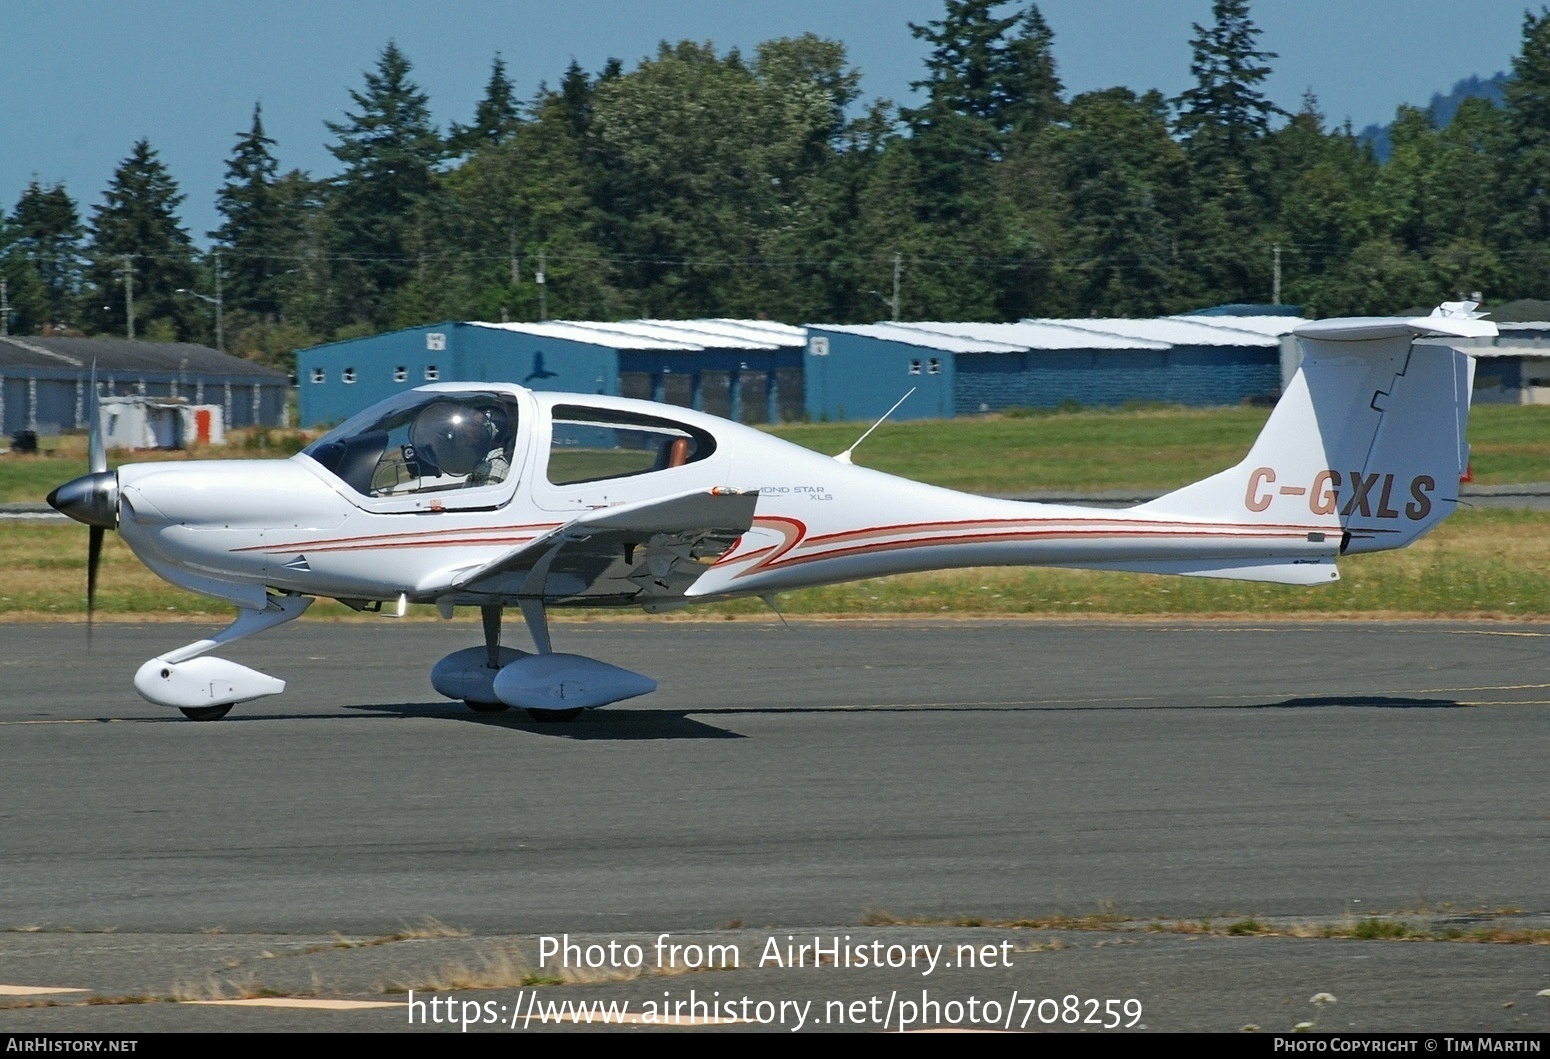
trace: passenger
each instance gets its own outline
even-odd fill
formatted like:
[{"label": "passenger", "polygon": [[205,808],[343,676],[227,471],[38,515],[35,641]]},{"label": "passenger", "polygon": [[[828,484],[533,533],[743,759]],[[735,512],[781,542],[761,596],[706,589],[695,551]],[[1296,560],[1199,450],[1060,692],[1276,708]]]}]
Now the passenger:
[{"label": "passenger", "polygon": [[464,487],[481,486],[503,482],[510,473],[513,437],[509,424],[509,415],[499,406],[479,409],[473,417],[481,431],[486,452],[470,473]]}]

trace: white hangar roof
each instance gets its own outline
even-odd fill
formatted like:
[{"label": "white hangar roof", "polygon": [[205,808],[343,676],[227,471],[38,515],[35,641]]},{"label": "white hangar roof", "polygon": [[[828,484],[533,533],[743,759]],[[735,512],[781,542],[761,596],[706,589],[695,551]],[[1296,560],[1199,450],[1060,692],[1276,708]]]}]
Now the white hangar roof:
[{"label": "white hangar roof", "polygon": [[[1110,335],[1118,335],[1177,346],[1279,346],[1279,337],[1246,329],[1200,322],[1199,318],[1174,318],[1140,319],[1107,318],[1072,320],[1041,320],[1037,323],[1053,324]],[[1287,334],[1300,320],[1284,318],[1294,322],[1285,328]]]},{"label": "white hangar roof", "polygon": [[714,320],[677,321],[637,320],[619,322],[565,321],[500,323],[472,322],[476,326],[619,349],[642,350],[701,351],[707,349],[772,349],[798,347],[805,345],[805,330],[764,321]]},{"label": "white hangar roof", "polygon": [[910,325],[925,329],[979,339],[1003,342],[1027,350],[1129,349],[1163,349],[1168,347],[1166,342],[1073,326],[1068,321],[1046,320],[1025,320],[1014,323],[982,323],[932,322]]},{"label": "white hangar roof", "polygon": [[929,329],[929,325],[894,323],[880,323],[863,325],[809,325],[814,328],[833,333],[848,334],[921,347],[947,353],[1003,353],[1026,352],[1027,346],[1019,345]]}]

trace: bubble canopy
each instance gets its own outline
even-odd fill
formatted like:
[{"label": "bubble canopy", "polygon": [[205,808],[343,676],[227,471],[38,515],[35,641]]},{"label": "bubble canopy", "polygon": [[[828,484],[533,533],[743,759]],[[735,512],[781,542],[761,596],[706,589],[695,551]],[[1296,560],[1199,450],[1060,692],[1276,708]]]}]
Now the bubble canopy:
[{"label": "bubble canopy", "polygon": [[489,391],[415,391],[391,398],[357,414],[307,447],[302,452],[365,497],[383,497],[500,485],[510,476],[518,422],[518,406],[513,396]]}]

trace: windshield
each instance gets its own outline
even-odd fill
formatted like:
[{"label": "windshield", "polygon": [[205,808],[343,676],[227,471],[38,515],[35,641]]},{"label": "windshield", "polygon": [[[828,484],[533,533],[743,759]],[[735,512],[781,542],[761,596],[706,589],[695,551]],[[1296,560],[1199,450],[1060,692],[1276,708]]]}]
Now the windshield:
[{"label": "windshield", "polygon": [[379,404],[355,416],[302,451],[365,497],[384,497],[495,485],[505,482],[510,474],[518,419],[517,403],[510,396],[486,392],[412,392]]}]

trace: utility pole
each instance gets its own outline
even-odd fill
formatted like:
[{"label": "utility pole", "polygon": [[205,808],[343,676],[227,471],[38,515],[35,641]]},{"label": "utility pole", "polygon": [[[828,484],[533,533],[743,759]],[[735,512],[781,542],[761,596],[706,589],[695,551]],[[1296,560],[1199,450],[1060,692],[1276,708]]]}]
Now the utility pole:
[{"label": "utility pole", "polygon": [[539,263],[535,281],[539,287],[540,305],[540,321],[547,321],[546,296],[546,259],[545,250],[541,249],[539,256]]},{"label": "utility pole", "polygon": [[0,336],[9,336],[8,326],[9,316],[8,291],[7,280],[0,277]]},{"label": "utility pole", "polygon": [[127,338],[132,341],[135,337],[133,293],[133,255],[126,253],[123,257],[124,264],[123,271],[125,285],[127,332]]},{"label": "utility pole", "polygon": [[214,306],[217,350],[224,353],[224,311],[222,283],[222,275],[219,249],[213,253],[214,267],[215,293],[214,297],[186,288],[177,288],[173,292],[197,298]]},{"label": "utility pole", "polygon": [[901,253],[895,253],[893,267],[893,295],[891,303],[892,311],[892,319],[896,324],[900,319],[900,296],[902,261]]},{"label": "utility pole", "polygon": [[892,299],[884,297],[881,292],[874,289],[869,291],[891,309],[891,322],[899,323],[901,312],[901,290],[902,254],[896,252],[893,257],[893,274]]},{"label": "utility pole", "polygon": [[214,254],[216,331],[218,352],[224,352],[223,310],[221,257],[219,249],[215,249]]},{"label": "utility pole", "polygon": [[1281,300],[1281,248],[1277,242],[1273,246],[1273,279],[1272,304],[1280,306]]}]

